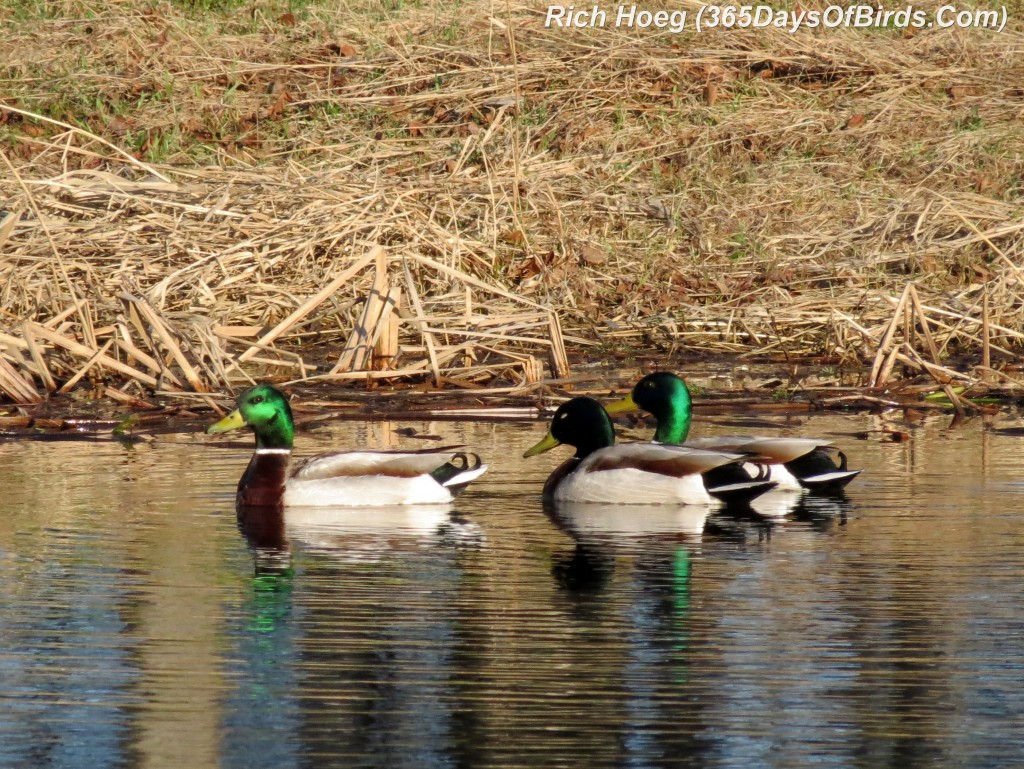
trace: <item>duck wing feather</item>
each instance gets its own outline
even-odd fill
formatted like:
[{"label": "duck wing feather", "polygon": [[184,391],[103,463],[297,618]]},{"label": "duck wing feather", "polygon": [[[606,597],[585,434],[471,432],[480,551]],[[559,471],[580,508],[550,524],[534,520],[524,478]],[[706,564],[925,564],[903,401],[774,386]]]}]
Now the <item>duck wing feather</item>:
[{"label": "duck wing feather", "polygon": [[691,448],[718,451],[755,454],[772,462],[779,463],[786,463],[810,453],[817,449],[832,446],[832,441],[809,438],[738,436],[728,435],[724,436],[711,436],[688,440],[684,445]]},{"label": "duck wing feather", "polygon": [[404,477],[416,477],[431,473],[454,458],[461,445],[410,451],[382,451],[356,450],[333,452],[312,457],[297,465],[291,474],[291,479],[306,481],[342,477],[381,476]]},{"label": "duck wing feather", "polygon": [[598,472],[623,469],[634,469],[659,475],[679,477],[707,472],[723,465],[739,461],[745,458],[742,454],[706,450],[674,445],[650,443],[618,444],[595,451],[580,463],[578,472]]}]

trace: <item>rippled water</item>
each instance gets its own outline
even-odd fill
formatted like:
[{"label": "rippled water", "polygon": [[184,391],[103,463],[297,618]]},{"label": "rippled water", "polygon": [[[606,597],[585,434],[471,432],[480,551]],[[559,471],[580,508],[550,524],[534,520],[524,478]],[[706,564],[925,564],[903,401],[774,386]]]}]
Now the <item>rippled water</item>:
[{"label": "rippled water", "polygon": [[[163,436],[152,444],[0,443],[0,765],[15,767],[578,767],[1019,766],[1024,748],[1024,439],[991,432],[979,418],[950,431],[946,416],[927,419],[898,444],[850,436],[882,427],[880,417],[857,415],[774,421],[780,434],[837,436],[854,466],[866,468],[842,501],[807,499],[780,520],[622,510],[544,512],[538,498],[543,479],[565,452],[524,460],[518,457],[544,430],[540,424],[424,423],[411,427],[474,446],[493,467],[448,510],[396,510],[249,522],[249,543],[236,525],[232,489],[249,455],[194,434]],[[341,423],[299,438],[303,453],[339,446],[426,445],[394,434],[392,423]]]}]

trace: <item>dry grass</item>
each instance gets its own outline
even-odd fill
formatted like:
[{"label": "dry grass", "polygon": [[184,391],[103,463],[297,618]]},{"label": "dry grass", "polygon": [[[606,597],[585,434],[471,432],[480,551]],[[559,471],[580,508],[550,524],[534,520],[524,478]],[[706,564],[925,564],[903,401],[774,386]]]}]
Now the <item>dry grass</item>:
[{"label": "dry grass", "polygon": [[[1003,370],[1019,353],[1024,327],[1024,8],[1009,6],[1011,20],[1002,34],[976,30],[746,30],[670,33],[628,29],[544,30],[542,4],[360,2],[288,5],[262,0],[203,9],[185,4],[24,0],[5,11],[0,73],[0,207],[13,213],[0,223],[0,391],[18,400],[91,380],[123,399],[169,390],[212,391],[264,376],[295,380],[407,376],[465,385],[520,385],[567,373],[562,343],[575,355],[652,343],[668,354],[703,351],[803,357],[868,364],[904,345],[892,359],[934,375],[955,352]],[[921,314],[893,334],[907,283],[914,282]],[[936,348],[915,350],[925,322]]]}]

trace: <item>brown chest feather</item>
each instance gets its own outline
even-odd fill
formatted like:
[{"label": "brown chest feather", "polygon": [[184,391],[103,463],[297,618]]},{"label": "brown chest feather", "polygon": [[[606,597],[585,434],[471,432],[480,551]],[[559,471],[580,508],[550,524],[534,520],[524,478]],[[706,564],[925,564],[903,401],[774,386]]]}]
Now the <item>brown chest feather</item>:
[{"label": "brown chest feather", "polygon": [[276,507],[281,505],[290,457],[290,454],[262,454],[256,453],[252,457],[238,484],[236,504],[240,506]]}]

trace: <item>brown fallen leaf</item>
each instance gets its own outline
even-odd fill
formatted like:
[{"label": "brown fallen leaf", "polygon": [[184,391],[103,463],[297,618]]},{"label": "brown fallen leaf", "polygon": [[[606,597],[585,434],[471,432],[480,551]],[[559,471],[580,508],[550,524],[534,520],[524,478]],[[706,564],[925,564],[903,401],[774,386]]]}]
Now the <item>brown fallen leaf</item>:
[{"label": "brown fallen leaf", "polygon": [[852,115],[845,125],[846,129],[854,128],[858,127],[862,125],[866,122],[866,118],[863,114],[857,113]]},{"label": "brown fallen leaf", "polygon": [[712,82],[708,82],[705,86],[704,91],[704,99],[709,106],[713,106],[716,102],[718,97],[718,87],[716,83]]},{"label": "brown fallen leaf", "polygon": [[598,265],[607,262],[608,256],[604,251],[597,247],[590,244],[583,244],[579,254],[581,262],[592,265]]},{"label": "brown fallen leaf", "polygon": [[282,116],[284,112],[285,106],[290,100],[288,92],[281,92],[267,111],[267,118],[270,119],[278,118]]},{"label": "brown fallen leaf", "polygon": [[521,246],[526,245],[527,241],[525,234],[520,230],[507,230],[500,234],[501,239],[512,245]]},{"label": "brown fallen leaf", "polygon": [[128,132],[132,127],[132,123],[126,118],[119,116],[115,116],[107,123],[107,131],[112,135],[117,136],[121,136]]},{"label": "brown fallen leaf", "polygon": [[947,90],[947,94],[954,102],[958,102],[967,97],[973,96],[977,96],[979,92],[977,87],[969,85],[952,85]]},{"label": "brown fallen leaf", "polygon": [[279,17],[278,20],[279,23],[285,26],[294,26],[296,22],[296,17],[290,12],[286,12]]},{"label": "brown fallen leaf", "polygon": [[641,202],[639,205],[640,210],[650,218],[659,219],[665,221],[671,221],[672,217],[671,213],[662,201],[654,196]]}]

